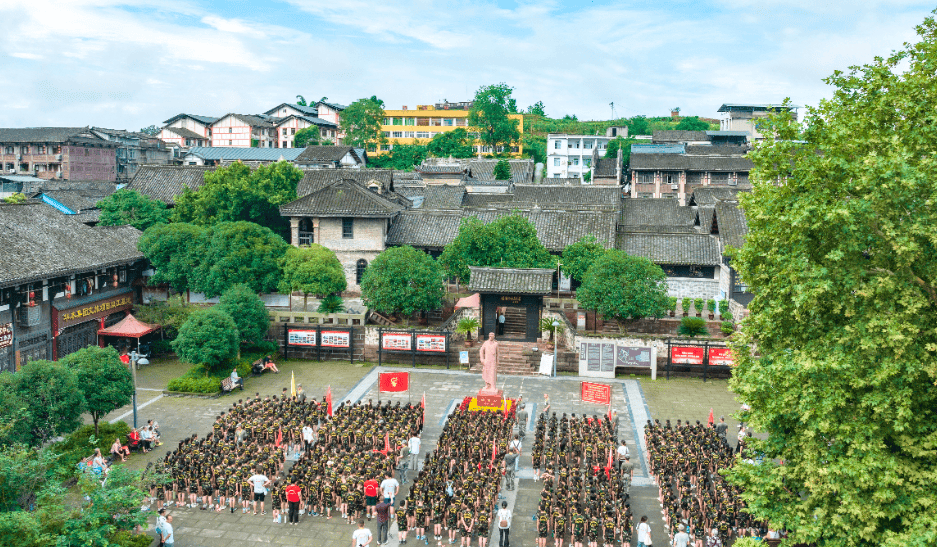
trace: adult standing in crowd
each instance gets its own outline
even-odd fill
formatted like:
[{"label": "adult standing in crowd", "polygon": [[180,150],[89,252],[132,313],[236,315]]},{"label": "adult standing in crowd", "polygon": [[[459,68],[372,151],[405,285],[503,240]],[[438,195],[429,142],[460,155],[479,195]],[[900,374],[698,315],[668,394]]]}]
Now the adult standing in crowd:
[{"label": "adult standing in crowd", "polygon": [[391,505],[390,503],[390,499],[385,497],[376,505],[375,509],[377,517],[378,531],[378,545],[386,545],[389,540],[388,535]]},{"label": "adult standing in crowd", "polygon": [[381,490],[384,498],[389,498],[391,504],[393,504],[399,491],[400,483],[394,478],[390,472],[388,472],[385,478],[380,485]]},{"label": "adult standing in crowd", "polygon": [[364,519],[358,519],[358,528],[352,533],[352,547],[365,547],[369,546],[372,539],[372,535],[369,529],[365,528],[365,523]]},{"label": "adult standing in crowd", "polygon": [[510,545],[509,535],[512,516],[512,512],[507,507],[507,501],[501,501],[501,508],[497,511],[496,519],[498,524],[499,534],[499,547],[509,547]]},{"label": "adult standing in crowd", "polygon": [[652,543],[651,533],[651,529],[648,523],[648,516],[642,516],[637,527],[638,541],[638,547],[651,547]]},{"label": "adult standing in crowd", "polygon": [[257,502],[260,501],[261,510],[261,514],[265,516],[265,497],[267,490],[267,486],[271,485],[271,481],[264,475],[251,468],[252,475],[247,480],[253,487],[253,514],[257,515]]},{"label": "adult standing in crowd", "polygon": [[419,471],[419,456],[421,445],[421,439],[415,430],[408,441],[409,457],[409,470],[413,472],[415,476]]},{"label": "adult standing in crowd", "polygon": [[174,516],[170,515],[166,517],[165,522],[160,525],[160,536],[161,544],[165,547],[173,547],[174,543],[174,530],[172,525],[173,517]]},{"label": "adult standing in crowd", "polygon": [[286,487],[285,492],[288,504],[288,522],[292,525],[298,524],[299,508],[303,501],[302,494],[302,489],[294,482],[292,482]]},{"label": "adult standing in crowd", "polygon": [[526,404],[519,403],[518,409],[516,415],[518,426],[518,434],[522,440],[526,437],[526,433],[528,420],[528,413],[526,409]]},{"label": "adult standing in crowd", "polygon": [[716,426],[716,431],[718,435],[725,439],[727,435],[728,425],[725,421],[725,416],[721,416],[719,422]]}]

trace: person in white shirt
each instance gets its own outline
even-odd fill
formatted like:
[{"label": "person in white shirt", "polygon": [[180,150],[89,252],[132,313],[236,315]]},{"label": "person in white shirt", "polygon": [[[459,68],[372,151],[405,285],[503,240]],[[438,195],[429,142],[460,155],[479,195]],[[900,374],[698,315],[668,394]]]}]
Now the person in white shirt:
[{"label": "person in white shirt", "polygon": [[352,547],[365,547],[369,546],[372,539],[371,531],[365,527],[365,523],[364,519],[358,519],[358,528],[353,532],[352,541],[353,539]]},{"label": "person in white shirt", "polygon": [[420,437],[414,433],[408,441],[409,455],[409,470],[415,474],[419,472],[419,456],[421,445]]},{"label": "person in white shirt", "polygon": [[389,472],[381,483],[380,486],[384,498],[391,498],[391,505],[395,503],[395,498],[399,490],[400,484]]},{"label": "person in white shirt", "polygon": [[165,525],[167,521],[165,514],[165,508],[158,509],[158,515],[156,519],[156,523],[155,530],[159,539],[159,546],[163,546],[162,534],[162,530]]},{"label": "person in white shirt", "polygon": [[252,471],[252,476],[248,478],[248,482],[253,485],[253,514],[257,515],[257,503],[259,500],[261,507],[261,514],[265,516],[265,495],[267,491],[267,487],[271,482],[265,475],[257,473],[253,468]]},{"label": "person in white shirt", "polygon": [[499,530],[499,547],[509,547],[510,544],[509,535],[512,517],[512,512],[507,507],[507,501],[502,501],[501,507],[497,512],[495,521]]},{"label": "person in white shirt", "polygon": [[619,468],[620,469],[623,464],[626,457],[630,456],[630,452],[625,441],[623,439],[617,449]]},{"label": "person in white shirt", "polygon": [[306,424],[302,429],[302,437],[304,445],[304,449],[306,452],[310,451],[313,443],[314,434],[314,430],[310,425]]},{"label": "person in white shirt", "polygon": [[690,537],[687,531],[688,527],[685,530],[681,525],[679,532],[674,536],[673,543],[673,547],[687,547],[690,541]]},{"label": "person in white shirt", "polygon": [[513,440],[509,444],[509,449],[513,449],[517,452],[517,457],[514,463],[514,472],[518,471],[519,467],[520,456],[522,452],[522,442],[521,442],[518,434],[515,434]]},{"label": "person in white shirt", "polygon": [[236,366],[234,367],[230,375],[232,385],[232,389],[236,387],[240,387],[243,391],[243,380],[239,377]]},{"label": "person in white shirt", "polygon": [[638,547],[649,547],[652,545],[651,532],[647,516],[642,516],[637,527]]},{"label": "person in white shirt", "polygon": [[164,523],[162,523],[160,528],[161,530],[160,535],[161,543],[166,547],[173,547],[174,543],[174,532],[172,524],[173,516],[169,515]]}]

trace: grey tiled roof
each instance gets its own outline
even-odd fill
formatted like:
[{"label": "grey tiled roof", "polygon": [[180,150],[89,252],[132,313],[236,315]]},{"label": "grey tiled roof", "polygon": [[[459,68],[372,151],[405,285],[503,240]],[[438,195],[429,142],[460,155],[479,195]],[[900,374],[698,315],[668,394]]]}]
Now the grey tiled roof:
[{"label": "grey tiled roof", "polygon": [[739,189],[733,187],[715,186],[704,186],[694,189],[691,199],[691,203],[701,206],[707,205],[710,206],[714,205],[717,200],[730,201],[736,200],[738,195]]},{"label": "grey tiled roof", "polygon": [[135,262],[144,258],[136,247],[140,232],[132,228],[114,229],[93,228],[85,225],[74,215],[64,215],[42,203],[30,202],[19,204],[0,204],[0,247],[3,251],[0,255],[0,286],[5,286],[84,271]]},{"label": "grey tiled roof", "polygon": [[97,203],[115,191],[112,187],[102,191],[80,190],[44,190],[39,194],[44,194],[64,205],[76,213],[89,210],[96,209]]},{"label": "grey tiled roof", "polygon": [[529,294],[547,294],[551,292],[554,270],[550,269],[483,268],[470,266],[469,290],[473,292],[488,293]]},{"label": "grey tiled roof", "polygon": [[464,177],[461,183],[467,186],[475,186],[498,187],[509,187],[512,183],[512,181],[488,179],[478,179],[471,177]]},{"label": "grey tiled roof", "polygon": [[323,104],[328,106],[335,110],[340,111],[344,110],[349,107],[338,103],[334,103],[326,101],[319,101],[315,105]]},{"label": "grey tiled roof", "polygon": [[514,189],[514,201],[536,203],[543,207],[553,204],[573,204],[581,206],[592,205],[608,206],[617,208],[621,203],[620,190],[617,186],[571,185],[533,184],[517,184]]},{"label": "grey tiled roof", "polygon": [[[395,182],[395,191],[399,194],[409,199],[417,197],[424,197],[426,192],[426,186],[421,184],[417,185],[404,184],[399,181]],[[396,173],[393,178],[397,178]]]},{"label": "grey tiled roof", "polygon": [[628,199],[623,202],[620,224],[620,231],[661,233],[676,232],[692,232],[695,218],[694,211],[689,207],[680,206],[676,199]]},{"label": "grey tiled roof", "polygon": [[268,118],[252,115],[229,113],[215,121],[219,121],[229,116],[234,116],[246,124],[252,127],[269,128],[274,128],[276,124],[271,121],[276,119],[272,118]]},{"label": "grey tiled roof", "polygon": [[422,178],[417,171],[410,171],[394,170],[393,174],[395,181],[417,181],[422,182]]},{"label": "grey tiled roof", "polygon": [[702,233],[711,233],[712,223],[714,212],[714,206],[699,206],[696,211],[697,217],[697,223],[699,227],[699,231]]},{"label": "grey tiled roof", "polygon": [[[532,210],[519,210],[518,214],[531,221],[534,225],[541,243],[550,251],[561,251],[585,236],[594,235],[600,244],[608,248],[614,247],[617,219],[617,211],[587,210],[580,211],[572,210]],[[511,206],[496,210],[465,210],[463,216],[474,216],[488,224],[496,219],[513,213]]]},{"label": "grey tiled roof", "polygon": [[654,130],[652,137],[652,143],[658,143],[681,142],[696,141],[708,141],[709,137],[705,131],[666,130]]},{"label": "grey tiled roof", "polygon": [[687,155],[710,155],[733,156],[743,156],[751,150],[749,146],[734,145],[726,144],[719,144],[717,145],[686,145],[685,149]]},{"label": "grey tiled roof", "polygon": [[719,236],[725,246],[740,248],[744,245],[745,238],[748,232],[747,221],[744,212],[739,206],[738,201],[717,201],[714,206],[715,210],[715,216],[719,231]]},{"label": "grey tiled roof", "polygon": [[302,113],[307,116],[317,116],[319,111],[313,106],[304,106],[293,103],[281,103],[281,104],[265,112],[264,114],[269,115],[275,115],[280,108],[284,106],[290,107]]},{"label": "grey tiled roof", "polygon": [[[517,160],[508,160],[511,171],[511,182],[518,184],[528,184],[533,181],[534,169],[534,162],[530,159],[521,159]],[[469,174],[473,179],[488,180],[494,180],[494,169],[499,160],[493,159],[484,159],[480,160],[476,159],[470,161],[468,166]]]},{"label": "grey tiled roof", "polygon": [[350,152],[355,155],[351,146],[322,145],[324,146],[309,146],[304,149],[303,153],[296,158],[296,163],[335,162],[340,161],[344,156]]},{"label": "grey tiled roof", "polygon": [[407,208],[393,200],[366,188],[354,180],[346,179],[331,184],[296,200],[280,207],[281,216],[347,217],[366,218],[392,218]]},{"label": "grey tiled roof", "polygon": [[249,161],[278,161],[281,157],[287,161],[292,161],[302,154],[305,148],[259,148],[251,147],[247,148],[235,147],[191,147],[187,153],[206,160]]},{"label": "grey tiled roof", "polygon": [[179,119],[184,118],[190,118],[199,122],[205,125],[209,125],[213,123],[220,118],[214,117],[181,113],[163,122],[165,124],[170,124]]},{"label": "grey tiled roof", "polygon": [[596,164],[593,167],[593,178],[600,177],[602,178],[617,177],[617,158],[603,158],[597,160]]},{"label": "grey tiled roof", "polygon": [[629,255],[644,257],[657,264],[690,265],[701,265],[710,266],[719,265],[721,261],[721,256],[718,243],[715,237],[702,234],[663,234],[641,233],[620,234],[617,247]]},{"label": "grey tiled roof", "polygon": [[[108,143],[109,142],[93,134],[88,127],[35,127],[31,128],[0,128],[0,143],[41,143],[46,142],[55,143],[70,142],[68,141]],[[114,146],[112,142],[109,146]]]},{"label": "grey tiled roof", "polygon": [[421,174],[444,174],[461,175],[466,172],[466,168],[460,165],[420,165],[415,168],[415,171]]},{"label": "grey tiled roof", "polygon": [[361,186],[366,186],[368,182],[374,180],[387,189],[393,189],[393,171],[384,169],[356,169],[334,168],[304,169],[304,176],[297,186],[297,195],[301,197],[309,194],[340,180],[348,179],[357,181]]},{"label": "grey tiled roof", "polygon": [[680,143],[675,144],[631,144],[631,155],[636,154],[653,153],[658,154],[662,153],[679,154],[685,154],[687,145]]},{"label": "grey tiled roof", "polygon": [[166,127],[165,130],[176,134],[184,138],[193,139],[210,140],[210,137],[206,137],[188,129],[180,127]]},{"label": "grey tiled roof", "polygon": [[510,193],[469,192],[463,196],[462,207],[479,207],[484,208],[496,203],[501,203],[512,202],[514,199],[514,195]]},{"label": "grey tiled roof", "polygon": [[436,210],[439,209],[461,209],[463,198],[466,189],[462,186],[446,185],[427,185],[424,192],[425,198],[423,208]]},{"label": "grey tiled roof", "polygon": [[582,185],[582,180],[578,177],[545,177],[540,184],[557,185]]},{"label": "grey tiled roof", "polygon": [[441,249],[453,241],[457,235],[462,216],[462,212],[407,211],[398,216],[389,230],[386,241],[387,245],[408,245],[417,247]]},{"label": "grey tiled roof", "polygon": [[711,156],[668,154],[638,154],[631,157],[630,166],[631,170],[698,171],[712,171],[749,172],[753,166],[752,161],[744,157],[732,156]]},{"label": "grey tiled roof", "polygon": [[174,205],[174,197],[182,193],[184,189],[198,190],[204,184],[204,174],[215,168],[204,166],[181,166],[143,165],[139,169],[127,187],[151,198],[162,201],[170,205]]}]

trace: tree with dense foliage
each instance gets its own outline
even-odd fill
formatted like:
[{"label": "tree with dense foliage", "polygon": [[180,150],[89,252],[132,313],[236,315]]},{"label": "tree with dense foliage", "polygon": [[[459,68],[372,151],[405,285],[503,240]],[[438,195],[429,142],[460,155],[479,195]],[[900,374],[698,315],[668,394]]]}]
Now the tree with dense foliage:
[{"label": "tree with dense foliage", "polygon": [[501,83],[480,87],[476,94],[468,116],[468,124],[479,132],[479,138],[486,145],[491,147],[494,154],[499,146],[503,146],[508,153],[509,147],[521,137],[518,128],[519,120],[507,117],[517,111],[516,101],[512,96],[513,87]]},{"label": "tree with dense foliage", "polygon": [[669,306],[667,291],[666,275],[661,268],[646,258],[632,256],[620,250],[610,249],[598,258],[587,271],[583,281],[576,294],[581,305],[586,308],[595,310],[607,319],[614,319],[620,322],[630,319],[639,319],[649,317],[660,318],[666,313]]},{"label": "tree with dense foliage", "polygon": [[25,202],[27,198],[24,193],[16,192],[2,199],[3,203],[11,204],[15,204]]},{"label": "tree with dense foliage", "polygon": [[79,387],[84,397],[87,410],[91,415],[96,436],[98,432],[98,423],[103,416],[131,402],[134,390],[131,370],[120,359],[117,350],[112,347],[101,348],[96,346],[89,346],[60,359],[60,363],[76,372]]},{"label": "tree with dense foliage", "polygon": [[239,336],[240,341],[249,345],[253,345],[263,341],[270,327],[270,322],[265,303],[245,284],[235,284],[229,288],[222,294],[217,308],[227,314],[234,320]]},{"label": "tree with dense foliage", "polygon": [[649,122],[645,116],[641,115],[632,117],[628,122],[629,135],[633,136],[642,135],[647,135],[651,134],[651,130]]},{"label": "tree with dense foliage", "polygon": [[192,290],[205,293],[209,298],[220,295],[233,285],[243,283],[256,293],[268,293],[276,290],[280,279],[280,271],[277,264],[290,246],[270,229],[251,222],[223,222],[210,227],[200,241],[199,260],[190,282]]},{"label": "tree with dense foliage", "polygon": [[159,134],[161,129],[155,125],[151,125],[146,127],[141,128],[139,132],[145,134],[149,136],[155,136]]},{"label": "tree with dense foliage", "polygon": [[234,319],[216,306],[198,311],[192,314],[180,330],[178,336],[172,343],[173,349],[180,359],[186,362],[196,364],[202,364],[211,369],[216,369],[238,355],[240,336]]},{"label": "tree with dense foliage", "polygon": [[394,143],[390,151],[384,154],[369,156],[367,166],[369,168],[404,170],[411,170],[417,165],[421,164],[423,160],[427,155],[427,146],[420,144],[404,144]]},{"label": "tree with dense foliage", "polygon": [[130,225],[142,231],[156,224],[168,222],[171,215],[164,202],[144,196],[135,190],[121,189],[98,202],[97,206],[100,211],[99,225],[108,226]]},{"label": "tree with dense foliage", "polygon": [[389,314],[400,313],[407,317],[418,311],[435,310],[441,308],[444,291],[441,273],[435,260],[424,252],[409,246],[388,248],[377,256],[366,269],[361,284],[362,297],[365,305],[382,313]]},{"label": "tree with dense foliage", "polygon": [[534,160],[535,163],[545,163],[547,158],[546,153],[546,136],[526,132],[522,134],[521,140],[524,150],[524,155]]},{"label": "tree with dense foliage", "polygon": [[188,289],[202,258],[200,254],[203,239],[209,231],[205,228],[187,223],[156,224],[146,230],[139,240],[137,246],[155,269],[155,275],[149,280],[151,284],[167,284],[175,291],[181,293]]},{"label": "tree with dense foliage", "polygon": [[308,295],[323,297],[344,291],[347,287],[347,281],[341,264],[333,251],[318,244],[313,244],[308,247],[301,248],[289,247],[279,263],[282,274],[279,289],[281,293],[303,292],[304,298],[304,311],[306,310]]},{"label": "tree with dense foliage", "polygon": [[308,105],[303,95],[297,95],[296,97],[297,101],[296,105],[303,106],[308,106]]},{"label": "tree with dense foliage", "polygon": [[439,264],[447,274],[464,281],[469,281],[469,266],[516,268],[556,268],[556,260],[543,245],[538,238],[536,229],[530,221],[516,213],[499,218],[487,225],[476,217],[469,217],[462,220],[457,236],[444,250],[439,259]]},{"label": "tree with dense foliage", "polygon": [[41,446],[56,436],[68,434],[81,425],[81,416],[87,408],[76,372],[61,362],[37,360],[29,362],[16,373],[0,372],[0,422],[8,426],[2,440],[4,444],[19,442],[34,447]]},{"label": "tree with dense foliage", "polygon": [[538,101],[530,106],[527,110],[527,114],[530,115],[546,116],[544,108],[544,105],[542,101]]},{"label": "tree with dense foliage", "polygon": [[511,180],[511,170],[509,162],[504,159],[500,159],[496,164],[493,170],[493,175],[495,180]]},{"label": "tree with dense foliage", "polygon": [[439,157],[468,158],[474,156],[474,150],[472,141],[467,132],[464,128],[457,128],[451,131],[436,133],[426,146],[427,150],[432,156]]},{"label": "tree with dense foliage", "polygon": [[165,301],[155,300],[148,304],[135,304],[134,309],[134,314],[136,318],[143,322],[160,325],[160,338],[171,340],[175,338],[179,329],[193,312],[200,308],[196,305],[188,303],[182,294],[169,296]]},{"label": "tree with dense foliage", "polygon": [[293,145],[294,148],[303,148],[309,146],[319,145],[321,136],[321,132],[318,126],[312,126],[303,128],[296,132],[294,136]]},{"label": "tree with dense foliage", "polygon": [[370,98],[360,99],[351,104],[341,113],[340,124],[340,129],[345,135],[343,142],[347,145],[359,148],[365,148],[369,150],[376,150],[378,146],[387,142],[382,131],[382,126],[384,119],[383,101],[373,96]]},{"label": "tree with dense foliage", "polygon": [[937,206],[937,124],[933,123],[937,104],[937,22],[930,16],[917,29],[920,41],[871,63],[835,73],[824,81],[833,87],[832,97],[809,109],[802,124],[786,112],[758,122],[765,139],[751,153],[753,191],[740,198],[749,229],[744,246],[734,254],[732,263],[754,294],[735,349],[738,365],[733,371],[732,390],[752,409],[739,416],[767,437],[746,442],[746,448],[765,457],[759,466],[738,462],[727,475],[740,488],[750,513],[790,532],[788,542],[843,547],[937,545],[937,427]]},{"label": "tree with dense foliage", "polygon": [[222,222],[249,221],[271,229],[285,239],[289,238],[289,221],[279,213],[279,206],[297,199],[297,185],[304,173],[285,160],[253,169],[240,162],[206,172],[204,176],[204,184],[197,190],[185,189],[183,193],[175,198],[173,221],[207,226]]},{"label": "tree with dense foliage", "polygon": [[692,116],[688,117],[685,117],[681,119],[674,129],[676,130],[697,131],[707,131],[711,129],[711,127],[709,123],[702,120],[697,116]]},{"label": "tree with dense foliage", "polygon": [[586,273],[595,261],[604,255],[606,251],[605,247],[598,242],[595,236],[591,234],[582,238],[575,243],[566,247],[563,251],[561,258],[561,269],[564,274],[574,281],[581,283],[584,279]]}]

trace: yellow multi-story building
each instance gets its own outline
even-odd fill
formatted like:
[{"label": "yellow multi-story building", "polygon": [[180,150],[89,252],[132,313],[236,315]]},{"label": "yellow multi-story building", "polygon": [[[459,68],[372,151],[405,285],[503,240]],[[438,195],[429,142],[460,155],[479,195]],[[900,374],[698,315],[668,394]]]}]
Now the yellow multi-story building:
[{"label": "yellow multi-story building", "polygon": [[[385,153],[392,149],[394,144],[426,144],[438,133],[452,131],[459,128],[465,129],[471,135],[475,135],[468,126],[470,102],[454,103],[445,102],[432,105],[418,105],[414,111],[404,106],[399,110],[384,110],[385,116],[382,131],[388,143],[381,146],[378,154]],[[485,146],[476,138],[474,146],[476,153],[487,154],[494,153],[490,146]],[[519,140],[510,150],[511,155],[520,156],[523,152],[523,145]],[[518,120],[518,131],[523,134],[523,115],[510,113],[509,118]]]}]

